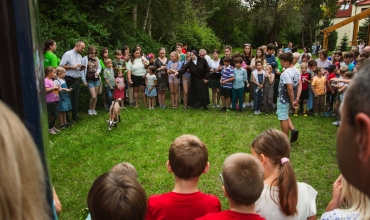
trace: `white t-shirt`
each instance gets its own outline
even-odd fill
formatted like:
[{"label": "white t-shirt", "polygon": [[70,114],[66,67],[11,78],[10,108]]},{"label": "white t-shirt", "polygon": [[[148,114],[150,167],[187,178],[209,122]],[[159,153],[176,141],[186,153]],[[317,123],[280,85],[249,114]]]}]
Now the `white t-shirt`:
[{"label": "white t-shirt", "polygon": [[[208,64],[211,69],[218,69],[220,64],[220,59],[219,59],[216,61],[213,59],[209,61]],[[218,72],[220,72],[219,70]]]},{"label": "white t-shirt", "polygon": [[323,213],[322,217],[321,215],[321,220],[344,220],[342,219],[349,220],[355,220],[359,219],[360,215],[361,214],[357,211],[351,211],[338,209],[334,209],[333,211]]},{"label": "white t-shirt", "polygon": [[315,199],[316,199],[317,192],[314,188],[307,184],[298,182],[298,199],[297,206],[298,214],[291,216],[286,216],[281,210],[278,204],[277,204],[272,200],[271,195],[274,197],[275,201],[279,202],[279,190],[277,186],[272,186],[271,193],[270,192],[270,186],[266,185],[263,190],[260,197],[256,203],[256,212],[260,215],[267,220],[307,220],[308,217],[316,215],[316,203]]},{"label": "white t-shirt", "polygon": [[132,75],[138,76],[142,76],[146,74],[146,71],[143,63],[141,58],[135,58],[134,60],[134,64],[132,64],[131,59],[127,64],[127,70],[130,70]]},{"label": "white t-shirt", "polygon": [[147,72],[146,76],[148,83],[149,87],[150,86],[154,85],[154,81],[157,80],[155,75],[153,75],[155,74],[151,75],[148,73]]}]

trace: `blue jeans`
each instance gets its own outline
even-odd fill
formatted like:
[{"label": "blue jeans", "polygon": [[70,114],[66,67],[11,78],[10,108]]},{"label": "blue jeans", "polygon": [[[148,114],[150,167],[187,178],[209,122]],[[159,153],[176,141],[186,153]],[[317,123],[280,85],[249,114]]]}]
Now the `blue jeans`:
[{"label": "blue jeans", "polygon": [[262,90],[257,90],[257,85],[254,85],[253,87],[253,91],[254,95],[253,96],[254,100],[253,109],[255,111],[260,111],[260,109],[263,99],[263,94]]},{"label": "blue jeans", "polygon": [[309,85],[308,89],[309,93],[309,96],[307,100],[307,109],[311,109],[309,110],[313,109],[314,96],[313,93],[311,86]]},{"label": "blue jeans", "polygon": [[239,102],[239,109],[241,110],[243,106],[243,101],[244,87],[237,89],[232,88],[232,109],[236,109],[236,101],[238,98]]},{"label": "blue jeans", "polygon": [[110,89],[110,87],[105,87],[106,94],[107,100],[107,104],[109,109],[112,103],[113,89]]}]

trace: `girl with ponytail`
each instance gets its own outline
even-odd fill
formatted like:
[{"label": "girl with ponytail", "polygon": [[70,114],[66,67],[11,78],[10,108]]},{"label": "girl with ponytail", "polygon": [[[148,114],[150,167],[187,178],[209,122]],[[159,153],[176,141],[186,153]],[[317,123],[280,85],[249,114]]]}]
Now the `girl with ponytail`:
[{"label": "girl with ponytail", "polygon": [[316,204],[315,199],[317,194],[316,190],[306,183],[297,182],[292,166],[289,160],[290,154],[290,143],[286,135],[281,131],[274,129],[270,129],[258,135],[252,144],[252,155],[256,157],[261,163],[264,169],[264,184],[265,186],[259,199],[256,203],[256,212],[267,220],[273,219],[276,220],[282,219],[295,220],[311,220],[316,219]]}]

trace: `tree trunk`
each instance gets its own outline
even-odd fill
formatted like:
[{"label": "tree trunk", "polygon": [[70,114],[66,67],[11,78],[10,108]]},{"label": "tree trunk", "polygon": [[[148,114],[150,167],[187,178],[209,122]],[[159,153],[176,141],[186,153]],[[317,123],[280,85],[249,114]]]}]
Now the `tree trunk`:
[{"label": "tree trunk", "polygon": [[302,44],[302,48],[304,48],[305,47],[304,42],[304,32],[305,34],[304,30],[306,29],[302,28],[301,37]]},{"label": "tree trunk", "polygon": [[149,16],[151,1],[152,0],[149,0],[148,3],[146,11],[146,13],[143,24],[143,30],[147,29],[146,28],[147,23]]},{"label": "tree trunk", "polygon": [[134,5],[132,12],[133,16],[133,25],[136,30],[137,26],[137,5]]},{"label": "tree trunk", "polygon": [[151,12],[149,15],[148,28],[148,35],[151,36],[151,30],[152,26],[151,21]]},{"label": "tree trunk", "polygon": [[309,26],[310,38],[311,45],[313,45],[312,33],[312,29],[310,24]]}]

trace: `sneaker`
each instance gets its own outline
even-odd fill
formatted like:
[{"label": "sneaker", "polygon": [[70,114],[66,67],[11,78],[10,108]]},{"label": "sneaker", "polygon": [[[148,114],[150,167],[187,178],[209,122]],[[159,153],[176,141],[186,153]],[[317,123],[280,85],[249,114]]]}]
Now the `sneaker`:
[{"label": "sneaker", "polygon": [[216,103],[215,105],[214,103],[212,108],[216,108]]},{"label": "sneaker", "polygon": [[92,110],[93,115],[97,115],[97,114],[96,110]]},{"label": "sneaker", "polygon": [[126,109],[126,107],[124,106],[122,106],[121,109]]},{"label": "sneaker", "polygon": [[90,110],[89,108],[88,113],[89,115],[93,115],[93,110]]},{"label": "sneaker", "polygon": [[251,108],[253,105],[253,103],[251,102],[249,103],[247,103],[246,106],[247,107]]},{"label": "sneaker", "polygon": [[226,112],[229,112],[230,110],[231,109],[226,109]]},{"label": "sneaker", "polygon": [[54,135],[55,134],[57,133],[52,129],[49,129],[49,133]]},{"label": "sneaker", "polygon": [[250,104],[250,108],[253,108],[254,105],[252,101]]},{"label": "sneaker", "polygon": [[260,114],[261,113],[258,109],[258,114]]},{"label": "sneaker", "polygon": [[65,129],[66,128],[66,124],[64,125],[62,125],[58,128],[61,129]]},{"label": "sneaker", "polygon": [[295,129],[294,128],[291,132],[291,136],[290,141],[292,143],[296,141],[297,141],[299,133],[299,131]]},{"label": "sneaker", "polygon": [[294,113],[294,116],[298,116],[298,114]]},{"label": "sneaker", "polygon": [[226,111],[226,107],[222,107],[224,108],[221,108],[221,111]]},{"label": "sneaker", "polygon": [[341,125],[340,124],[340,121],[336,121],[332,123],[332,125],[337,126]]},{"label": "sneaker", "polygon": [[259,114],[258,111],[254,111],[254,114],[257,115]]},{"label": "sneaker", "polygon": [[247,103],[243,103],[243,108],[246,108],[247,107]]},{"label": "sneaker", "polygon": [[62,132],[59,130],[54,127],[52,128],[54,132]]},{"label": "sneaker", "polygon": [[215,106],[218,108],[220,108],[220,105],[218,104]]},{"label": "sneaker", "polygon": [[308,116],[305,112],[304,116],[307,117]]}]

